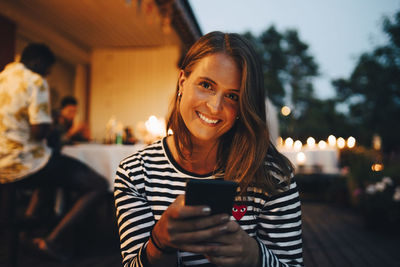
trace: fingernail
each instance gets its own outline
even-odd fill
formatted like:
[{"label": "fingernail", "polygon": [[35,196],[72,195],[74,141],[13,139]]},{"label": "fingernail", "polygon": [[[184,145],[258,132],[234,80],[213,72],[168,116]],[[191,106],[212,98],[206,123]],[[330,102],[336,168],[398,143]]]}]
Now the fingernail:
[{"label": "fingernail", "polygon": [[212,211],[211,210],[210,207],[204,207],[202,210],[203,213],[208,214]]},{"label": "fingernail", "polygon": [[229,221],[230,217],[229,215],[223,215],[221,218],[222,222],[225,222]]},{"label": "fingernail", "polygon": [[225,232],[227,229],[228,228],[227,225],[223,225],[225,226],[220,227],[219,231],[220,229],[220,232]]}]

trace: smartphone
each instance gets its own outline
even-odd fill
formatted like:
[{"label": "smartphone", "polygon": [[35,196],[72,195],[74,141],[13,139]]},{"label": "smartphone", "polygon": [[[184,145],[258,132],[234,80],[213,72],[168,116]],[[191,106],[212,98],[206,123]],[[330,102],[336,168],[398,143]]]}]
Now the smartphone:
[{"label": "smartphone", "polygon": [[214,180],[206,179],[208,180],[198,179],[192,179],[187,181],[186,187],[185,198],[185,205],[205,205],[211,207],[211,214],[228,213],[230,216],[232,212],[232,208],[238,185],[236,182],[230,181],[218,180]]}]

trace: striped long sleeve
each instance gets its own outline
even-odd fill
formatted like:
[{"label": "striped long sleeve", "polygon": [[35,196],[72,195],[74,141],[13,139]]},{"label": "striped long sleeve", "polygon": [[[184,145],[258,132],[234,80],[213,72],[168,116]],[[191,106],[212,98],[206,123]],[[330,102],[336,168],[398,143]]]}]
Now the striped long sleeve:
[{"label": "striped long sleeve", "polygon": [[[142,257],[152,229],[163,213],[178,195],[184,194],[185,187],[187,179],[216,179],[211,175],[198,175],[185,171],[173,160],[164,139],[157,142],[121,161],[117,170],[114,188],[114,194],[120,239],[121,252],[124,266],[145,266]],[[263,193],[256,188],[250,188],[245,199],[236,198],[232,213],[231,220],[236,220],[239,224],[249,235],[257,240],[259,244],[263,266],[302,266],[301,212],[299,197],[296,184],[293,179],[288,190],[271,197]],[[214,266],[204,256],[183,251],[177,251],[179,266]]]},{"label": "striped long sleeve", "polygon": [[295,182],[292,182],[289,190],[282,193],[269,199],[259,217],[259,225],[257,233],[257,239],[260,244],[261,250],[264,256],[262,266],[281,266],[281,263],[285,263],[285,265],[294,266],[302,265],[302,241],[301,218],[301,209],[298,192]]}]

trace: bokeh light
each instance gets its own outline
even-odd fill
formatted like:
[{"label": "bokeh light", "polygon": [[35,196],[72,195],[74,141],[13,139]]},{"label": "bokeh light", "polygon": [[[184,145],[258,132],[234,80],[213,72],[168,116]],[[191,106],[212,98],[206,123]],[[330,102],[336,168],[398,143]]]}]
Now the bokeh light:
[{"label": "bokeh light", "polygon": [[295,141],[293,146],[295,151],[300,151],[302,148],[302,142],[299,140],[297,140]]},{"label": "bokeh light", "polygon": [[345,139],[341,137],[340,136],[337,140],[337,145],[339,149],[343,149],[345,147],[346,143]]},{"label": "bokeh light", "polygon": [[321,149],[326,149],[327,145],[327,143],[323,140],[322,140],[318,142],[318,147]]},{"label": "bokeh light", "polygon": [[291,112],[291,111],[290,107],[286,106],[284,106],[281,108],[281,112],[283,116],[288,116]]},{"label": "bokeh light", "polygon": [[305,153],[301,152],[299,152],[298,154],[297,152],[296,158],[297,164],[300,165],[304,165],[306,161],[306,157]]},{"label": "bokeh light", "polygon": [[347,146],[348,148],[352,148],[355,147],[356,141],[356,139],[354,137],[350,136],[347,140]]},{"label": "bokeh light", "polygon": [[285,140],[285,144],[284,145],[286,149],[291,149],[293,145],[294,142],[292,138],[288,137],[290,138],[288,138]]},{"label": "bokeh light", "polygon": [[336,137],[333,135],[329,135],[328,139],[328,143],[330,147],[335,147],[337,142]]},{"label": "bokeh light", "polygon": [[308,137],[306,143],[307,141],[307,146],[311,148],[314,148],[316,143],[315,139],[312,137]]}]

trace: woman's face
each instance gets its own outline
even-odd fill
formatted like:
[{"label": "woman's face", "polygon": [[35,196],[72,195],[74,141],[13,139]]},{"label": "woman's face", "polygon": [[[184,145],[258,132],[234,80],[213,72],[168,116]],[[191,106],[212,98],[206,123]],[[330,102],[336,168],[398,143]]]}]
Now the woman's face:
[{"label": "woman's face", "polygon": [[239,93],[241,82],[241,72],[234,60],[229,56],[222,53],[218,53],[203,58],[195,64],[189,77],[185,76],[183,71],[181,71],[179,81],[179,87],[182,94],[180,105],[180,112],[186,126],[190,132],[194,142],[208,142],[212,144],[216,141],[234,125],[238,113],[239,103]]}]

